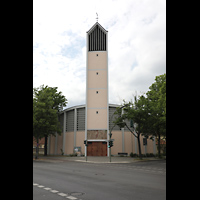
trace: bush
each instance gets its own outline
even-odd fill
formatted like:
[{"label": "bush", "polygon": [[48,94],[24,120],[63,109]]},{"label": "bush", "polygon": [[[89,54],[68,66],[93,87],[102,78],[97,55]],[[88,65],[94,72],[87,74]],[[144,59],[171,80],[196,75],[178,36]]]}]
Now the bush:
[{"label": "bush", "polygon": [[73,154],[68,155],[71,157],[77,156],[77,153],[75,153]]},{"label": "bush", "polygon": [[153,157],[156,156],[152,153],[146,153],[146,157]]},{"label": "bush", "polygon": [[137,157],[139,156],[135,153],[132,153],[131,151],[130,156],[131,157]]}]

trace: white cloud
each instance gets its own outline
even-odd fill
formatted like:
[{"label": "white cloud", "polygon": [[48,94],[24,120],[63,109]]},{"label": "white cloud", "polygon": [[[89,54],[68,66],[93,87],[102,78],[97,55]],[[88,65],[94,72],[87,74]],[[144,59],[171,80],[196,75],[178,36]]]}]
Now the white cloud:
[{"label": "white cloud", "polygon": [[108,32],[109,72],[109,99],[110,103],[121,103],[122,99],[130,100],[135,91],[147,91],[149,87],[154,81],[155,76],[160,75],[166,72],[166,2],[162,0],[129,0],[125,1],[115,0],[103,0],[99,1],[95,0],[76,0],[72,1],[66,0],[48,1],[42,0],[33,0],[33,86],[38,87],[43,84],[56,87],[64,94],[69,101],[68,106],[71,106],[85,103],[86,71],[86,33],[96,21],[96,12],[98,12],[99,22]]}]

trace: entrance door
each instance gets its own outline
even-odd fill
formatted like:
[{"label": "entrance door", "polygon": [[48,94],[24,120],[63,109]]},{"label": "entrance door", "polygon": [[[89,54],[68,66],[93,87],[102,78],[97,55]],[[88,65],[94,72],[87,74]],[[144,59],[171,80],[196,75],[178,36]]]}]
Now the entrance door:
[{"label": "entrance door", "polygon": [[87,147],[87,156],[107,156],[107,142],[87,142],[88,146]]}]

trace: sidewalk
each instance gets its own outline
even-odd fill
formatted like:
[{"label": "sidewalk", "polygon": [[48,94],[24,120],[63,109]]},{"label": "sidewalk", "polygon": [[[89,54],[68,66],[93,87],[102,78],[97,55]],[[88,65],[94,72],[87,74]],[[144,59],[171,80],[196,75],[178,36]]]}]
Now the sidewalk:
[{"label": "sidewalk", "polygon": [[[39,159],[35,160],[35,157],[33,157],[33,160],[38,161],[53,161],[51,162],[59,161],[57,162],[62,161],[62,162],[66,161],[85,162],[90,163],[110,163],[110,158],[108,157],[100,157],[88,156],[87,158],[87,162],[85,157],[76,157],[58,156],[39,156]],[[137,158],[127,157],[123,157],[113,156],[115,157],[111,157],[111,163],[127,163],[138,162],[154,160],[161,160],[161,159],[153,157],[150,157],[144,158],[141,160]]]}]

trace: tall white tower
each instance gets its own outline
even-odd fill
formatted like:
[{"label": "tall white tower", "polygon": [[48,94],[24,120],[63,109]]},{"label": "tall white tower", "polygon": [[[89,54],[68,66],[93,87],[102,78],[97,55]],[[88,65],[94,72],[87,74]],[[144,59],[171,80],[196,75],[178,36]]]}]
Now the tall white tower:
[{"label": "tall white tower", "polygon": [[108,148],[107,142],[109,138],[108,134],[109,132],[109,117],[108,88],[108,33],[97,21],[90,29],[86,34],[87,48],[86,52],[87,56],[86,61],[86,113],[85,138],[88,142],[88,146],[85,147],[85,151],[88,156],[108,156]]}]

